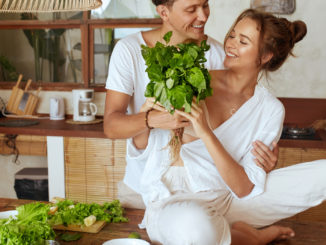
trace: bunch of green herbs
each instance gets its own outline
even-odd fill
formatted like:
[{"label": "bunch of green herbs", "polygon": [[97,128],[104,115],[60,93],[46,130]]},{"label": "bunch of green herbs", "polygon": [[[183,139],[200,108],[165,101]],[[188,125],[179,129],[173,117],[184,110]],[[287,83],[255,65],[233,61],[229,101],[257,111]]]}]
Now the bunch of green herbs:
[{"label": "bunch of green herbs", "polygon": [[146,71],[150,80],[146,88],[145,97],[153,97],[170,112],[173,113],[175,109],[180,109],[184,108],[185,112],[190,112],[193,96],[197,97],[197,103],[201,100],[212,95],[212,89],[210,86],[210,74],[203,64],[206,62],[205,53],[210,47],[204,39],[199,46],[194,43],[182,43],[175,46],[168,44],[172,36],[172,32],[169,32],[164,35],[163,39],[165,40],[166,45],[158,41],[153,48],[143,45],[141,45],[143,57],[147,66]]}]

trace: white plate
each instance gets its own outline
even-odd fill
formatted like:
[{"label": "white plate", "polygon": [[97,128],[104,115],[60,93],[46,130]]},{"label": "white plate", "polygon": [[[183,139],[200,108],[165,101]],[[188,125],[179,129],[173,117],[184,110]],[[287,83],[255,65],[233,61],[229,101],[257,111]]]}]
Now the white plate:
[{"label": "white plate", "polygon": [[115,239],[104,242],[103,245],[150,245],[147,241],[139,239],[127,238],[123,238],[119,239]]},{"label": "white plate", "polygon": [[18,213],[18,211],[16,210],[9,210],[11,211],[6,211],[0,212],[0,219],[6,219],[10,217],[11,216],[13,216],[15,218]]}]

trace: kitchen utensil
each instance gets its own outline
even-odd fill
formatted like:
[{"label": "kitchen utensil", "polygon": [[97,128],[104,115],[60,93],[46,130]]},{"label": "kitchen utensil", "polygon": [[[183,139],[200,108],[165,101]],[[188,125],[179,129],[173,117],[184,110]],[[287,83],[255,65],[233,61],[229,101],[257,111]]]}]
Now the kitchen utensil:
[{"label": "kitchen utensil", "polygon": [[147,241],[139,239],[127,238],[121,238],[119,239],[115,239],[104,242],[102,245],[151,245]]},{"label": "kitchen utensil", "polygon": [[37,103],[39,99],[39,94],[42,88],[40,87],[39,87],[35,94],[34,96],[34,94],[30,94],[29,100],[28,100],[25,112],[26,115],[33,115],[35,111],[37,104]]},{"label": "kitchen utensil", "polygon": [[16,96],[17,96],[17,91],[18,93],[20,83],[23,77],[23,76],[24,75],[20,74],[16,83],[12,90],[11,95],[8,102],[6,107],[7,111],[12,111]]},{"label": "kitchen utensil", "polygon": [[27,91],[32,81],[31,79],[28,79],[27,83],[26,83],[23,95],[20,101],[18,107],[18,111],[17,109],[16,114],[21,115],[26,114],[24,113],[26,108],[26,107],[28,99],[29,99],[30,93],[28,92]]},{"label": "kitchen utensil", "polygon": [[65,118],[65,114],[64,101],[62,97],[58,96],[56,97],[54,97],[50,98],[50,120],[62,120]]},{"label": "kitchen utensil", "polygon": [[94,94],[94,90],[92,89],[78,89],[76,90],[72,90],[73,94],[73,105],[74,109],[73,118],[74,121],[81,121],[86,122],[95,120],[95,116],[97,112],[97,108],[95,104],[91,102],[93,100]]},{"label": "kitchen utensil", "polygon": [[74,225],[70,224],[66,226],[67,225],[57,225],[53,226],[53,229],[58,230],[75,231],[79,232],[92,233],[97,233],[105,226],[107,222],[105,221],[96,221],[95,223],[90,226],[86,227],[88,226]]},{"label": "kitchen utensil", "polygon": [[33,115],[38,101],[38,96],[41,89],[41,87],[39,87],[35,95],[31,92],[28,92],[29,87],[32,81],[31,79],[28,80],[24,89],[19,88],[20,83],[22,78],[22,75],[20,75],[18,80],[15,86],[13,87],[12,92],[7,105],[6,108],[8,112],[19,115]]}]

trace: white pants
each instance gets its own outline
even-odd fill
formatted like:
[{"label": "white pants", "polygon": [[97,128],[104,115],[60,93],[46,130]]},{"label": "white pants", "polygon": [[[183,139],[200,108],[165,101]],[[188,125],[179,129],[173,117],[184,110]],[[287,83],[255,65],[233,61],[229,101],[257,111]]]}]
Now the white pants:
[{"label": "white pants", "polygon": [[[202,233],[201,237],[206,237],[207,226],[211,225],[216,232],[216,244],[221,245],[230,244],[231,240],[229,224],[238,221],[243,221],[256,227],[263,227],[274,223],[282,219],[290,217],[311,207],[318,205],[326,199],[326,160],[318,160],[275,170],[268,174],[265,187],[265,192],[258,196],[245,200],[232,197],[230,192],[195,193],[179,197],[174,197],[153,203],[147,207],[144,220],[145,221],[148,234],[154,244],[177,245],[203,244],[199,240],[195,241],[198,234],[192,234],[192,230],[197,230]],[[193,219],[187,219],[187,224],[200,220],[202,221],[203,225],[197,222],[198,227],[194,227],[184,224],[179,220],[184,218],[186,213],[190,216],[194,215],[193,206],[188,204],[193,202],[199,205],[194,208],[201,207],[204,212],[197,211]],[[182,240],[165,240],[170,238],[178,237]],[[210,222],[203,222],[206,218]],[[188,227],[180,230],[179,227]]]},{"label": "white pants", "polygon": [[[172,245],[229,245],[231,241],[230,227],[227,221],[220,213],[216,211],[216,206],[221,210],[228,206],[221,201],[222,205],[213,205],[217,203],[216,193],[208,193],[177,195],[170,198],[155,202],[149,205],[146,209],[144,220],[148,234],[153,244]],[[226,202],[230,202],[230,198],[226,198]]]},{"label": "white pants", "polygon": [[287,218],[306,210],[311,207],[316,206],[321,203],[326,199],[326,160],[319,160],[315,161],[293,165],[288,167],[277,169],[269,173],[267,178],[264,192],[260,195],[247,200],[244,200],[233,198],[230,206],[228,210],[224,215],[230,224],[236,221],[243,221],[256,227],[261,227],[272,224],[282,219]]}]

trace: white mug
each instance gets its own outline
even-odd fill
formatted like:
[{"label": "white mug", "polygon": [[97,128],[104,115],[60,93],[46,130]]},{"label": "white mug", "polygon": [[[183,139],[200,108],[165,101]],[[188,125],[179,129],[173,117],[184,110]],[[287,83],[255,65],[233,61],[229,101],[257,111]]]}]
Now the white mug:
[{"label": "white mug", "polygon": [[64,101],[62,97],[58,96],[56,97],[54,97],[50,98],[50,120],[62,120],[65,118],[65,114]]}]

